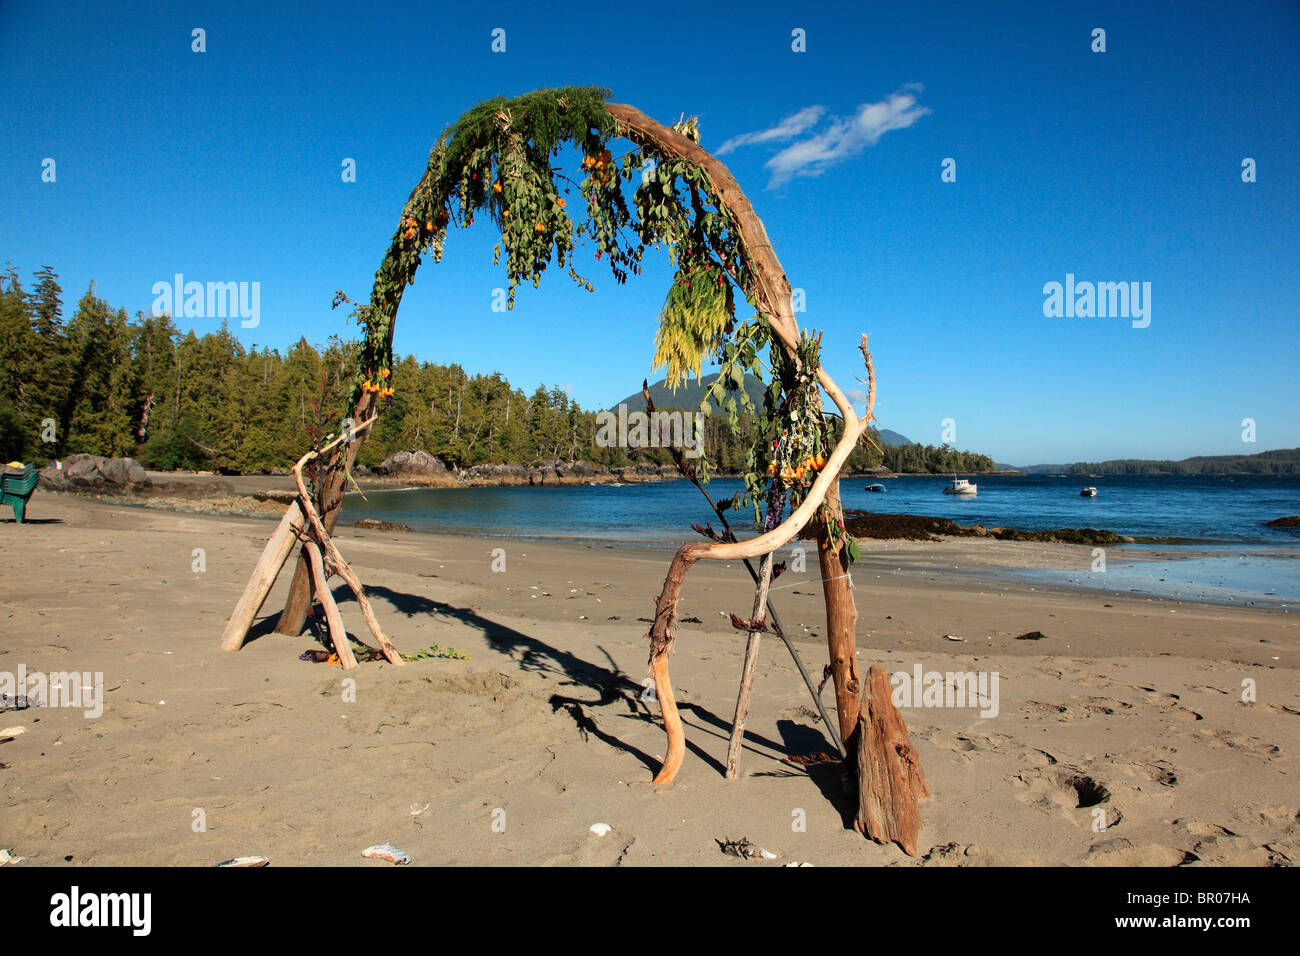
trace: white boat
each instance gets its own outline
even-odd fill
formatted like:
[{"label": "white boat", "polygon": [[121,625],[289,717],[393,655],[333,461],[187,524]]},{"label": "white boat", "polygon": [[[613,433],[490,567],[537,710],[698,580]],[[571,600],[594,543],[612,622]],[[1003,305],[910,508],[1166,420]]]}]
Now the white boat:
[{"label": "white boat", "polygon": [[886,487],[882,484],[877,484],[866,485],[866,491],[878,493],[883,493],[887,491]]},{"label": "white boat", "polygon": [[948,494],[964,496],[972,496],[978,494],[978,486],[965,479],[954,478],[948,485],[944,487],[943,493]]},{"label": "white boat", "polygon": [[1089,486],[1081,489],[1080,495],[1086,497],[1095,497],[1099,494],[1097,488],[1093,486]]}]

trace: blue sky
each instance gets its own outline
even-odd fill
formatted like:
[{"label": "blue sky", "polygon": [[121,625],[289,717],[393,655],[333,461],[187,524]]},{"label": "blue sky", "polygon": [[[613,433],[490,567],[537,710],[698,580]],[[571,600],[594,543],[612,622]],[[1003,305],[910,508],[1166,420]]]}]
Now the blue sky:
[{"label": "blue sky", "polygon": [[[825,364],[842,386],[856,386],[858,333],[869,333],[879,378],[878,421],[917,440],[938,443],[944,418],[956,420],[956,443],[1011,463],[1238,453],[1300,445],[1300,376],[1296,376],[1300,291],[1300,3],[1004,3],[779,5],[637,6],[622,14],[597,4],[496,3],[482,10],[436,3],[315,4],[309,9],[265,3],[38,4],[4,0],[0,4],[0,256],[29,274],[46,263],[59,272],[70,311],[93,278],[97,293],[132,312],[151,309],[153,284],[183,272],[187,279],[261,282],[261,325],[235,331],[246,344],[284,346],[351,332],[345,313],[329,309],[335,288],[364,300],[403,203],[441,129],[481,98],[573,83],[600,85],[663,121],[698,115],[706,149],[748,136],[722,155],[761,215],[793,285],[806,293],[801,325],[824,331]],[[584,407],[604,407],[636,389],[649,370],[655,321],[671,276],[662,259],[621,288],[586,255],[596,294],[580,292],[558,268],[503,316],[490,309],[505,272],[490,263],[490,225],[451,235],[443,264],[423,267],[398,316],[397,350],[479,372],[502,371],[516,386],[563,385]],[[1136,330],[1126,318],[1045,317],[1043,286],[1070,273],[1080,282],[1151,282],[1151,325]],[[491,53],[491,30],[506,29],[506,53]],[[1256,420],[1257,444],[1242,442],[1242,418]],[[1243,157],[1257,162],[1257,182],[1241,182]],[[193,28],[206,30],[206,53],[191,52]],[[342,182],[341,162],[356,159],[357,182]],[[41,182],[44,158],[56,159],[56,182]],[[956,160],[956,182],[941,182],[942,162]],[[1106,29],[1106,52],[1091,52],[1096,27]],[[791,50],[794,29],[806,31],[806,53]],[[182,322],[206,332],[217,319]]]}]

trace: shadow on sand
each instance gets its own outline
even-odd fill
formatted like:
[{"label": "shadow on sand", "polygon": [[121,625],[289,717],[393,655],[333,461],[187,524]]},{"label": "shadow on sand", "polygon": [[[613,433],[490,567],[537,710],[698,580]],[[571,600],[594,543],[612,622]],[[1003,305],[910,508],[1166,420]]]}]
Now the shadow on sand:
[{"label": "shadow on sand", "polygon": [[[365,591],[372,603],[385,602],[394,612],[409,617],[428,615],[454,619],[481,632],[494,650],[513,659],[523,671],[547,673],[559,678],[558,685],[585,689],[595,695],[571,696],[557,692],[548,699],[553,711],[563,710],[571,716],[583,740],[594,737],[615,749],[633,756],[652,772],[657,772],[662,761],[601,728],[589,711],[612,707],[618,717],[659,725],[659,718],[648,708],[655,695],[620,669],[608,651],[596,645],[606,663],[593,662],[463,607],[377,585],[366,585]],[[745,751],[769,759],[835,749],[821,731],[787,720],[777,722],[783,739],[779,742],[747,730],[745,734]],[[784,763],[781,770],[761,773],[772,776],[809,776],[828,800],[840,810],[851,827],[856,807],[846,811],[846,798],[840,787],[840,766],[838,762],[801,769]],[[687,729],[705,733],[725,741],[730,737],[732,723],[696,703],[678,702]],[[281,617],[278,612],[257,621],[248,633],[246,644],[272,633]],[[687,738],[687,749],[721,775],[725,765]],[[356,602],[354,596],[344,583],[332,590],[336,603]],[[323,626],[314,616],[308,618],[308,630],[323,643],[325,636]]]}]

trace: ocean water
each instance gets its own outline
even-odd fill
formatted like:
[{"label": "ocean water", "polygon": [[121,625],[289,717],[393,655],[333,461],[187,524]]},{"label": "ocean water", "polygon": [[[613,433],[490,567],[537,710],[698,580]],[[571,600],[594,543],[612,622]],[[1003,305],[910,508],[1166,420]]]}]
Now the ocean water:
[{"label": "ocean water", "polygon": [[[1300,477],[1132,478],[1053,478],[1042,476],[977,476],[978,497],[961,498],[941,493],[948,477],[911,477],[883,480],[887,493],[868,493],[864,487],[875,479],[845,479],[840,486],[845,508],[888,513],[907,513],[950,518],[964,525],[1005,526],[1026,530],[1091,527],[1135,537],[1136,545],[1108,549],[1108,574],[1070,578],[1038,571],[1039,579],[1088,586],[1128,589],[1207,600],[1238,601],[1246,593],[1259,604],[1281,604],[1300,599],[1300,531],[1262,527],[1270,519],[1300,513]],[[666,545],[696,538],[689,524],[716,521],[702,494],[685,480],[637,484],[539,487],[387,490],[348,495],[344,523],[366,517],[401,523],[418,530],[530,539],[617,540],[636,545]],[[1122,555],[1154,545],[1190,556],[1165,574],[1141,561],[1126,569]],[[729,499],[744,487],[739,479],[717,479],[707,487],[715,499]],[[742,538],[753,532],[752,512],[731,512],[728,517]],[[1090,483],[1099,489],[1097,498],[1081,498],[1079,490]]]}]

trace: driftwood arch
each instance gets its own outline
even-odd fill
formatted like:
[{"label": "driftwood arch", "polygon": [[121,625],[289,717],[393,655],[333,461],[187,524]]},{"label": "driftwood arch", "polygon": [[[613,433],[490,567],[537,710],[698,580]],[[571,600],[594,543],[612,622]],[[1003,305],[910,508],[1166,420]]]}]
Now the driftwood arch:
[{"label": "driftwood arch", "polygon": [[[716,266],[766,320],[771,340],[791,364],[809,366],[807,343],[795,319],[791,287],[761,220],[727,167],[701,147],[692,120],[668,127],[629,105],[605,101],[609,91],[571,87],[481,103],[443,133],[404,208],[401,221],[377,273],[371,301],[354,313],[365,329],[352,419],[366,424],[355,439],[336,448],[317,501],[324,533],[332,533],[340,514],[346,474],[377,411],[381,394],[372,383],[390,366],[395,316],[424,253],[439,259],[448,224],[471,225],[476,213],[486,209],[502,230],[512,290],[520,281],[537,280],[554,250],[561,265],[572,252],[574,231],[552,179],[549,159],[565,141],[585,150],[583,190],[590,215],[583,233],[599,240],[618,281],[637,270],[641,250],[662,240],[675,257],[694,244],[693,261],[710,270]],[[672,690],[668,666],[680,590],[690,567],[699,561],[766,557],[751,621],[762,625],[772,554],[810,524],[815,531],[826,607],[828,644],[840,733],[852,762],[856,756],[862,687],[855,658],[856,610],[847,571],[849,565],[837,477],[872,420],[876,381],[864,335],[860,344],[868,372],[869,402],[860,416],[836,382],[816,363],[815,381],[832,401],[843,423],[839,435],[796,508],[784,520],[749,541],[688,542],[677,551],[668,570],[649,633],[650,665],[668,739],[667,754],[655,782],[671,783],[682,765],[686,743]],[[686,178],[691,210],[674,194],[674,178],[658,196],[638,193],[638,219],[627,212],[605,142],[616,137],[630,141],[639,159],[666,164]],[[277,632],[301,634],[314,592],[310,551],[304,547]],[[538,222],[532,230],[509,217],[502,192]],[[622,247],[617,234],[623,228],[640,229],[641,245]],[[695,344],[707,351],[733,331],[729,322],[724,332]],[[570,265],[570,275],[589,287]],[[659,226],[644,225],[657,214]]]}]

